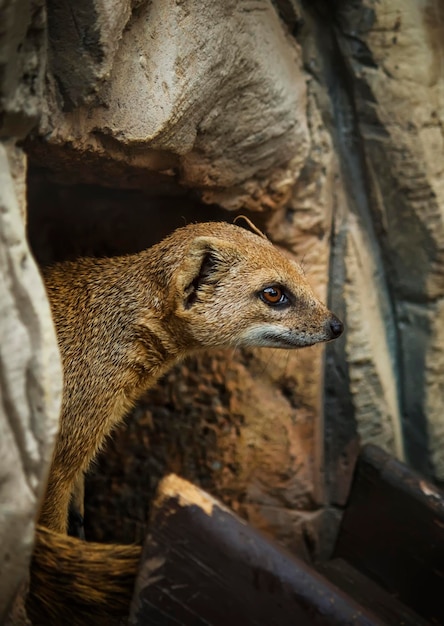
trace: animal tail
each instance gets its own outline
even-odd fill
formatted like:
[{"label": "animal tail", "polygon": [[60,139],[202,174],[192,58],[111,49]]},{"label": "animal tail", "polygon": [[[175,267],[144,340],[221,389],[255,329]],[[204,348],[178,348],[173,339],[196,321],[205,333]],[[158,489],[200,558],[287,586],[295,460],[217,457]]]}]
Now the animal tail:
[{"label": "animal tail", "polygon": [[53,532],[43,527],[37,526],[35,546],[31,564],[30,588],[27,601],[27,612],[34,626],[58,626],[68,623],[72,626],[107,625],[119,624],[128,614],[141,552],[141,546],[91,543]]}]

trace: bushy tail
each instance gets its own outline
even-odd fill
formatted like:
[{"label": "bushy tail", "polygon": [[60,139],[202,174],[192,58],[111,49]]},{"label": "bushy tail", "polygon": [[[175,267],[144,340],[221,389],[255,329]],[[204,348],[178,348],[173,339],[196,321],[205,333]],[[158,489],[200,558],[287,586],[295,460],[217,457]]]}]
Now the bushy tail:
[{"label": "bushy tail", "polygon": [[72,626],[107,625],[118,624],[121,619],[127,617],[141,552],[141,546],[91,543],[53,532],[38,525],[36,535],[36,543],[31,565],[31,576],[27,607],[33,626],[59,626],[66,623]]}]

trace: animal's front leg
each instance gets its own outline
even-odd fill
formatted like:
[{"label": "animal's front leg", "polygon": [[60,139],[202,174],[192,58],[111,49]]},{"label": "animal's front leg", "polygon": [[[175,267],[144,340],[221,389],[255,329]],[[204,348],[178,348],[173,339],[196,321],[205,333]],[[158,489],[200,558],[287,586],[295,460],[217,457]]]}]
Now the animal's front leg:
[{"label": "animal's front leg", "polygon": [[69,480],[62,472],[52,468],[48,483],[46,492],[39,519],[40,524],[58,533],[66,534],[68,525],[68,511],[74,484],[74,480]]}]

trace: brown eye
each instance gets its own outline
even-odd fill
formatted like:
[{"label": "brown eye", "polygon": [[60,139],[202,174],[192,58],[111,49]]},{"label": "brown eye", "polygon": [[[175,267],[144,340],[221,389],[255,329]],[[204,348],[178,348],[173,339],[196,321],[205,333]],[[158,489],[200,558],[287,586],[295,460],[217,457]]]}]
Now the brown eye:
[{"label": "brown eye", "polygon": [[267,304],[273,306],[280,305],[288,303],[288,298],[281,288],[278,286],[270,286],[263,289],[259,294],[260,298]]}]

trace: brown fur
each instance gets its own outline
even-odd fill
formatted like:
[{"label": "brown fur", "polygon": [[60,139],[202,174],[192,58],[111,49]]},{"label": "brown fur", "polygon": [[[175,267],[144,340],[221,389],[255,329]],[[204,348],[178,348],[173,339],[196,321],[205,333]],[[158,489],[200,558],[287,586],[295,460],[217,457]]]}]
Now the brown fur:
[{"label": "brown fur", "polygon": [[141,546],[88,543],[38,527],[31,569],[30,590],[27,603],[27,610],[34,626],[59,626],[66,624],[73,626],[96,626],[100,624],[111,626],[128,616],[133,587],[141,552]]},{"label": "brown fur", "polygon": [[[64,385],[60,429],[50,471],[47,490],[39,522],[57,533],[66,533],[68,505],[74,488],[78,491],[81,478],[110,432],[134,405],[140,395],[176,362],[194,351],[216,347],[257,346],[296,348],[335,338],[342,332],[342,324],[313,294],[300,267],[275,248],[266,238],[226,223],[192,224],[180,229],[155,246],[138,254],[108,259],[82,259],[57,265],[45,272],[44,277],[55,323],[64,369]],[[112,623],[100,617],[127,613],[139,549],[120,546],[98,546],[39,529],[33,562],[30,605],[38,623],[55,624]],[[262,290],[269,285],[280,285],[291,296],[284,307],[271,306],[263,301]]]},{"label": "brown fur", "polygon": [[[44,277],[56,327],[64,368],[64,387],[60,430],[50,472],[46,496],[39,523],[58,532],[66,532],[68,507],[72,492],[80,473],[86,471],[109,433],[125,416],[143,392],[177,361],[195,350],[239,345],[285,347],[300,347],[333,338],[329,325],[335,318],[314,296],[299,266],[279,252],[268,240],[237,226],[223,223],[203,223],[181,228],[157,245],[138,254],[108,259],[82,259],[57,265],[46,272]],[[294,294],[294,305],[282,311],[272,310],[256,296],[262,285],[283,284]],[[269,325],[277,323],[279,338],[271,340]]]}]

